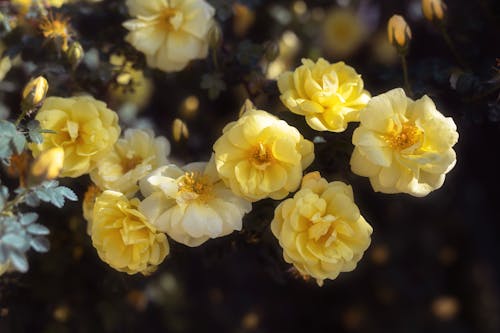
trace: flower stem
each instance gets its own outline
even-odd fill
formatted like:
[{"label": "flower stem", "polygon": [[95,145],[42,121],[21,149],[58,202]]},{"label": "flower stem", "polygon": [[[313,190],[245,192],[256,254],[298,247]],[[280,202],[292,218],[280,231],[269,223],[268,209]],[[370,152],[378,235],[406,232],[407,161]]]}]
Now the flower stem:
[{"label": "flower stem", "polygon": [[407,64],[406,55],[402,54],[401,55],[401,60],[403,72],[404,82],[404,84],[406,92],[409,97],[413,97],[413,93],[411,87],[408,76],[408,68]]},{"label": "flower stem", "polygon": [[452,40],[451,39],[443,23],[442,22],[439,26],[442,35],[445,41],[456,60],[461,67],[465,69],[466,69],[470,68],[457,51]]}]

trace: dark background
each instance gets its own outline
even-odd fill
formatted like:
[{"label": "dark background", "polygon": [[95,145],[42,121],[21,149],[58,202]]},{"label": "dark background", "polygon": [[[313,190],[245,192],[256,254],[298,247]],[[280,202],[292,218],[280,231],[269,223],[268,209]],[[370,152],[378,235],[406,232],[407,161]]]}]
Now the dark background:
[{"label": "dark background", "polygon": [[[276,202],[267,200],[254,204],[254,209],[245,219],[244,231],[191,248],[171,242],[171,253],[156,273],[149,277],[131,276],[114,271],[99,259],[86,233],[79,203],[69,203],[60,211],[41,207],[42,222],[51,229],[51,251],[43,255],[31,253],[28,274],[13,273],[0,277],[0,332],[312,332],[477,332],[500,333],[500,236],[498,156],[500,152],[498,90],[485,94],[493,85],[487,82],[499,75],[495,68],[495,59],[500,56],[500,2],[493,0],[450,1],[448,5],[448,30],[458,50],[471,67],[455,90],[449,85],[450,72],[458,65],[437,30],[422,18],[408,19],[413,35],[409,57],[410,77],[417,98],[425,93],[431,96],[442,113],[453,118],[458,128],[457,165],[447,176],[443,187],[424,198],[374,193],[367,179],[352,174],[349,169],[350,139],[354,124],[343,134],[321,133],[327,143],[316,143],[316,160],[309,170],[318,170],[329,180],[343,180],[353,186],[356,201],[366,219],[374,228],[372,243],[354,272],[346,273],[320,287],[295,275],[281,257],[281,250],[268,228]],[[173,157],[186,162],[209,158],[211,147],[225,123],[236,118],[241,101],[229,88],[214,102],[199,85],[199,78],[208,68],[199,61],[183,73],[166,75],[155,71],[147,72],[155,78],[155,95],[143,116],[155,120],[157,134],[171,138],[170,125],[182,100],[193,93],[200,98],[199,114],[188,122],[191,134],[188,142],[173,145]],[[294,20],[286,27],[273,23],[268,13],[272,4],[290,8],[292,1],[244,1],[256,14],[256,22],[243,38],[231,34],[232,16],[222,21],[225,35],[223,57],[229,57],[237,44],[246,39],[259,44],[276,38],[286,29],[292,29],[304,42],[294,66],[315,47],[318,41],[308,37],[300,20]],[[86,12],[82,9],[62,8],[75,15],[73,22],[85,47],[107,39],[120,44],[125,31],[118,26],[126,18],[119,1],[108,1]],[[390,65],[377,63],[367,42],[345,61],[363,75],[367,89],[374,95],[402,85],[400,62]],[[277,114],[299,128],[311,140],[319,134],[306,127],[301,117],[283,111],[274,82],[264,82],[262,90],[254,95],[257,106]],[[376,31],[384,31],[387,20],[393,13],[406,14],[420,1],[370,1],[379,16]],[[246,75],[256,68],[229,67],[226,82],[228,86],[247,80]],[[82,197],[90,180],[85,177],[77,180],[62,180]],[[308,8],[329,8],[335,1],[307,1]],[[18,93],[3,95],[5,104],[19,104]],[[6,78],[14,81],[26,74],[15,70]],[[53,94],[72,94],[55,85]],[[22,59],[31,57],[26,50]],[[340,60],[324,55],[330,61]]]}]

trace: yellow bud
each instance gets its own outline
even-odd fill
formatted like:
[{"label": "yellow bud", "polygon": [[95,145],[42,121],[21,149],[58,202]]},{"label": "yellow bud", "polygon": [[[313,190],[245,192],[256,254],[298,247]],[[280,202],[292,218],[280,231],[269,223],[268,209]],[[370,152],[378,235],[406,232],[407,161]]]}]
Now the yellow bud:
[{"label": "yellow bud", "polygon": [[399,15],[393,15],[388,22],[388,36],[389,42],[397,48],[399,52],[406,50],[407,47],[411,39],[411,31],[407,23],[403,17]]},{"label": "yellow bud", "polygon": [[66,54],[67,58],[73,69],[75,69],[80,64],[83,59],[85,53],[84,52],[83,48],[79,42],[73,42],[68,49]]},{"label": "yellow bud", "polygon": [[54,179],[58,177],[63,166],[64,160],[64,150],[60,147],[55,147],[57,148],[52,148],[43,152],[38,156],[34,162],[31,167],[30,174],[30,183],[38,183],[45,180],[49,180]]},{"label": "yellow bud", "polygon": [[189,137],[189,131],[186,124],[181,119],[177,118],[173,121],[172,128],[172,135],[174,139],[176,142],[180,142],[182,138],[183,139],[188,139]]},{"label": "yellow bud", "polygon": [[30,80],[24,88],[22,94],[22,100],[25,105],[30,109],[40,104],[44,99],[46,95],[48,88],[48,82],[43,76],[39,76]]},{"label": "yellow bud", "polygon": [[210,29],[208,33],[208,40],[209,44],[212,49],[216,49],[221,44],[223,36],[222,30],[219,24],[218,23],[214,23]]},{"label": "yellow bud", "polygon": [[446,6],[444,2],[440,0],[422,0],[421,4],[423,13],[426,19],[431,22],[438,22],[443,20],[446,8]]}]

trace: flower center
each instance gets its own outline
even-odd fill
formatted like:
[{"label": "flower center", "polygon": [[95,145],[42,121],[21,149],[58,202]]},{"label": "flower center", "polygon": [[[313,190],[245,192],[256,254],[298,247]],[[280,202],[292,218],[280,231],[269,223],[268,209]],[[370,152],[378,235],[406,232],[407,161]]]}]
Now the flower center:
[{"label": "flower center", "polygon": [[414,125],[405,122],[399,132],[390,134],[386,137],[386,141],[387,141],[391,148],[398,150],[403,150],[412,146],[419,141],[422,135],[422,131]]},{"label": "flower center", "polygon": [[210,194],[212,189],[212,185],[210,181],[207,177],[203,175],[198,172],[186,172],[178,184],[178,192],[188,194],[195,194],[196,197]]},{"label": "flower center", "polygon": [[260,143],[252,149],[251,154],[251,159],[253,163],[253,165],[260,169],[264,169],[266,167],[272,162],[273,158],[272,154],[270,150],[265,144],[261,143]]},{"label": "flower center", "polygon": [[121,165],[122,163],[122,169],[124,174],[130,171],[131,170],[135,169],[138,165],[142,163],[143,159],[137,156],[133,156],[133,157],[123,159]]},{"label": "flower center", "polygon": [[177,10],[178,9],[172,8],[168,8],[164,10],[163,11],[160,16],[160,23],[163,27],[166,30],[170,31],[174,30],[178,30],[179,27],[182,22],[182,13]]}]

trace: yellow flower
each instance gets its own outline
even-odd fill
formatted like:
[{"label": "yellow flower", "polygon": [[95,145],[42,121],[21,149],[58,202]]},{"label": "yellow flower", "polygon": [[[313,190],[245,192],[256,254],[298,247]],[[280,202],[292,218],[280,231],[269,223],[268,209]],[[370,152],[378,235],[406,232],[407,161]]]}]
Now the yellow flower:
[{"label": "yellow flower", "polygon": [[446,118],[437,110],[432,100],[427,95],[416,101],[409,99],[405,94],[403,89],[399,88],[374,97],[360,114],[360,125],[354,132],[352,141],[355,146],[350,163],[353,172],[359,175],[369,177],[374,190],[386,193],[408,193],[415,196],[424,196],[443,185],[446,173],[454,167],[456,160],[455,152],[452,148],[458,140],[458,135],[455,124],[451,118]]},{"label": "yellow flower", "polygon": [[223,134],[214,145],[216,167],[222,179],[236,194],[244,197],[250,201],[256,201],[269,197],[275,199],[282,199],[290,193],[299,187],[303,170],[311,164],[314,158],[314,147],[312,142],[303,138],[297,129],[289,125],[284,121],[264,111],[258,110],[249,110],[244,113],[239,120],[228,124],[223,130]]},{"label": "yellow flower", "polygon": [[206,58],[208,51],[208,40],[207,35],[213,23],[213,18],[215,11],[205,0],[152,0],[148,1],[138,0],[126,0],[130,15],[136,18],[125,22],[123,26],[131,32],[126,37],[126,41],[145,54],[148,65],[168,72],[179,71],[185,68],[191,60]]},{"label": "yellow flower", "polygon": [[360,109],[364,108],[370,98],[369,92],[365,90],[363,81],[358,73],[351,67],[342,62],[331,64],[322,58],[315,63],[309,59],[302,59],[303,65],[299,67],[293,72],[285,72],[278,79],[278,87],[281,93],[280,98],[287,108],[294,113],[305,116],[309,126],[318,131],[326,131],[341,132],[345,130],[348,122],[358,121]]},{"label": "yellow flower", "polygon": [[170,144],[166,138],[162,137],[155,138],[152,134],[146,131],[138,129],[127,129],[124,134],[124,137],[119,139],[115,144],[112,150],[105,155],[97,162],[96,167],[90,174],[91,180],[103,190],[112,190],[121,192],[128,197],[132,197],[139,189],[138,184],[139,180],[145,177],[155,169],[167,163],[167,157],[170,152]]},{"label": "yellow flower", "polygon": [[120,103],[130,103],[141,109],[147,105],[151,98],[153,91],[153,84],[152,80],[144,76],[143,71],[134,68],[132,62],[127,60],[124,56],[113,54],[110,58],[109,62],[115,67],[116,77],[116,84],[110,85],[110,93],[113,99]]},{"label": "yellow flower", "polygon": [[364,23],[355,12],[350,9],[344,8],[341,9],[337,8],[329,12],[326,17],[323,26],[323,37],[326,50],[332,57],[344,58],[348,56],[358,49],[365,39],[367,35],[367,29]]},{"label": "yellow flower", "polygon": [[72,36],[72,32],[69,23],[69,18],[65,17],[58,13],[54,16],[51,12],[49,15],[43,18],[39,25],[39,29],[41,30],[44,37],[49,40],[53,40],[60,49],[64,51],[68,51],[68,43]]},{"label": "yellow flower", "polygon": [[44,180],[49,180],[54,179],[58,177],[63,166],[64,160],[64,149],[60,147],[56,147],[44,151],[38,156],[31,167],[30,178],[38,183]]},{"label": "yellow flower", "polygon": [[446,8],[446,4],[441,0],[422,0],[421,4],[423,13],[426,19],[431,22],[435,21],[439,21],[443,20],[445,14]]},{"label": "yellow flower", "polygon": [[96,162],[109,152],[118,138],[120,133],[117,114],[106,107],[105,103],[88,96],[67,98],[53,97],[47,98],[35,118],[41,123],[41,128],[53,131],[56,133],[43,133],[44,141],[40,144],[31,144],[30,147],[35,158],[42,152],[54,147],[60,147],[64,149],[64,164],[60,177],[78,177],[91,171],[95,166]]},{"label": "yellow flower", "polygon": [[132,274],[141,273],[145,275],[152,273],[169,253],[169,245],[165,234],[158,232],[137,209],[139,203],[137,199],[128,200],[123,194],[113,191],[105,191],[96,199],[93,211],[91,234],[93,245],[96,249],[100,258],[116,270]]},{"label": "yellow flower", "polygon": [[141,183],[141,191],[146,198],[139,206],[140,211],[161,231],[165,232],[176,241],[192,247],[197,246],[212,238],[222,237],[242,228],[242,217],[251,210],[251,203],[233,194],[219,178],[212,159],[209,163],[191,163],[182,168],[172,165],[165,166],[157,170]]},{"label": "yellow flower", "polygon": [[283,255],[286,262],[291,263],[304,276],[310,276],[316,279],[318,284],[322,285],[324,279],[335,279],[340,273],[354,270],[364,252],[370,246],[372,228],[360,214],[359,210],[353,200],[352,187],[338,181],[328,183],[317,171],[304,176],[301,189],[291,198],[284,201],[276,208],[274,218],[271,223],[271,229],[283,249]]},{"label": "yellow flower", "polygon": [[83,216],[87,223],[87,232],[90,236],[92,227],[93,209],[95,204],[96,199],[102,192],[96,185],[92,184],[88,188],[84,195],[84,198],[82,206]]},{"label": "yellow flower", "polygon": [[411,31],[407,23],[403,17],[399,15],[394,15],[389,19],[387,29],[389,42],[397,48],[399,49],[403,49],[407,47],[410,41],[412,36]]},{"label": "yellow flower", "polygon": [[[35,2],[36,4],[36,0],[11,0],[12,4],[17,7],[18,7],[21,13],[26,13]],[[44,4],[51,7],[59,8],[64,4],[68,2],[68,0],[44,0],[43,3]]]}]

